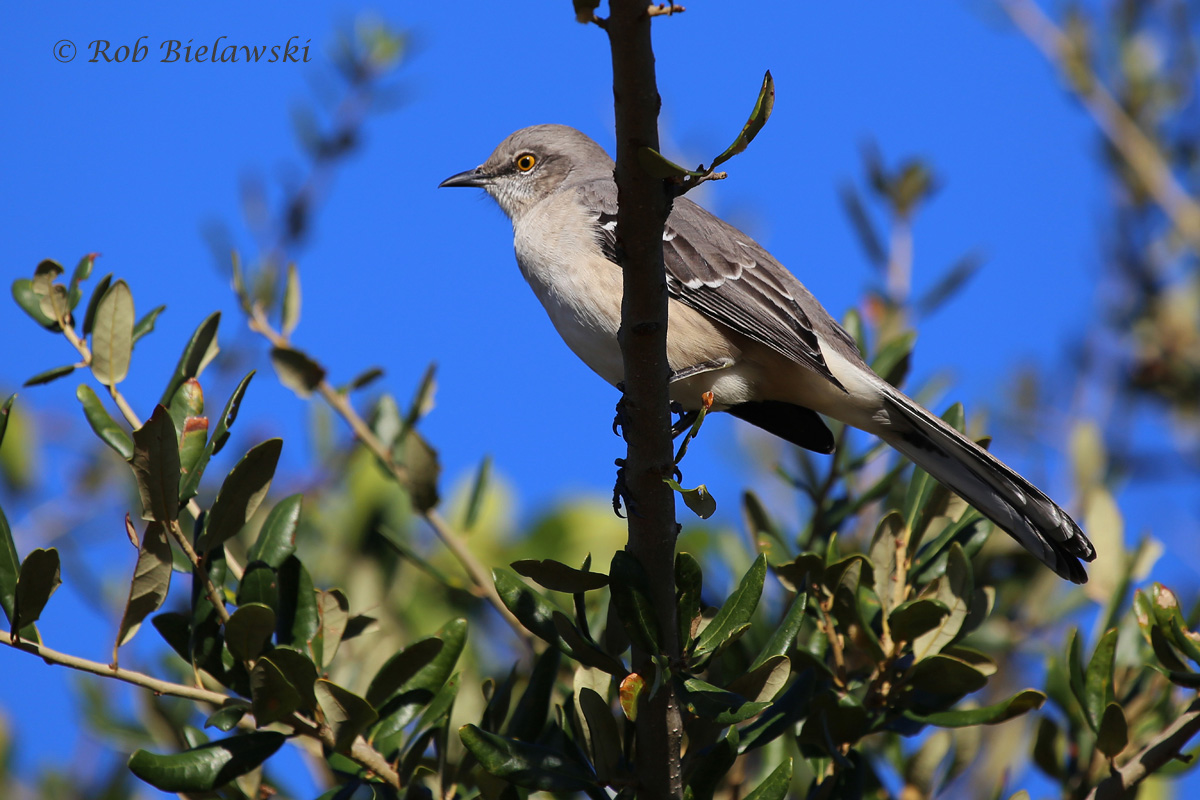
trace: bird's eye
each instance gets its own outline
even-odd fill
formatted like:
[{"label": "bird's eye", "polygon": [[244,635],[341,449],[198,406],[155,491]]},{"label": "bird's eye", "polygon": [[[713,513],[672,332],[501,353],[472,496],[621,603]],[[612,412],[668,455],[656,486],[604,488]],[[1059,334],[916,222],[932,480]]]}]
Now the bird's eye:
[{"label": "bird's eye", "polygon": [[526,153],[519,156],[515,162],[517,169],[523,172],[528,172],[533,168],[536,163],[535,157],[531,154]]}]

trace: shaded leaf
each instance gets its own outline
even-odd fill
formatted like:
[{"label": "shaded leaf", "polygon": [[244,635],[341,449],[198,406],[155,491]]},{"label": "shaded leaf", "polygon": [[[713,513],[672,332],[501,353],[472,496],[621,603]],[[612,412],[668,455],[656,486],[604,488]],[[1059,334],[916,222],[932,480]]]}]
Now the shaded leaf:
[{"label": "shaded leaf", "polygon": [[649,580],[641,563],[631,554],[623,550],[619,550],[614,553],[610,566],[610,584],[611,600],[622,626],[630,640],[648,654],[661,653],[658,623],[650,597]]},{"label": "shaded leaf", "polygon": [[702,571],[699,562],[688,552],[679,552],[676,557],[675,568],[675,578],[679,632],[679,641],[685,649],[690,642],[693,625],[698,623],[701,614],[702,602],[701,596],[703,581]]},{"label": "shaded leaf", "polygon": [[214,727],[223,732],[228,732],[234,729],[249,710],[243,701],[231,700],[208,716],[205,721],[204,727]]},{"label": "shaded leaf", "polygon": [[[300,692],[290,682],[276,663],[268,655],[258,660],[250,673],[250,684],[252,700],[252,708],[257,726],[261,727],[285,720],[301,707],[302,699]],[[315,684],[316,676],[314,667],[313,681]]]},{"label": "shaded leaf", "polygon": [[619,729],[608,702],[596,691],[589,687],[577,688],[575,700],[577,708],[584,722],[589,751],[599,779],[604,782],[616,775],[622,758],[622,743]]},{"label": "shaded leaf", "polygon": [[327,370],[306,354],[294,348],[286,347],[273,347],[270,354],[272,364],[282,384],[303,398],[309,397],[325,378]]},{"label": "shaded leaf", "polygon": [[167,408],[157,404],[150,418],[137,430],[133,432],[133,454],[131,464],[141,499],[143,519],[170,523],[178,517],[179,499],[180,466],[177,434]]},{"label": "shaded leaf", "polygon": [[250,449],[228,474],[207,516],[203,533],[197,543],[197,550],[209,550],[215,548],[237,534],[256,511],[269,490],[282,448],[282,439],[274,438],[261,443]]},{"label": "shaded leaf", "polygon": [[510,565],[517,573],[534,581],[546,589],[568,593],[579,593],[603,588],[610,583],[607,575],[573,568],[560,562],[549,559],[543,560],[523,560],[514,562]]},{"label": "shaded leaf", "polygon": [[70,302],[70,309],[73,310],[78,304],[82,296],[80,284],[90,277],[95,260],[100,255],[97,253],[87,253],[77,263],[70,280],[68,291]]},{"label": "shaded leaf", "polygon": [[1096,746],[1104,755],[1110,759],[1114,758],[1124,750],[1129,742],[1129,735],[1128,726],[1124,712],[1120,705],[1114,702],[1108,704],[1104,709],[1097,732]]},{"label": "shaded leaf", "polygon": [[316,634],[319,625],[316,598],[313,582],[307,570],[296,556],[292,555],[285,559],[277,571],[278,586],[277,641],[281,644],[286,644],[301,648],[307,647],[308,643]]},{"label": "shaded leaf", "polygon": [[1113,702],[1113,671],[1118,635],[1117,629],[1110,629],[1098,642],[1086,670],[1083,703],[1088,716],[1090,726],[1094,731],[1098,729],[1107,706]]},{"label": "shaded leaf", "polygon": [[117,650],[135,636],[143,620],[160,608],[169,591],[172,568],[172,554],[165,526],[159,521],[150,521],[144,531],[126,605],[119,627],[113,651],[113,663],[117,664]]},{"label": "shaded leaf", "polygon": [[317,609],[319,625],[317,632],[310,642],[315,661],[321,668],[327,668],[332,661],[339,647],[349,619],[349,603],[343,592],[337,589],[326,591],[319,591],[317,595]]},{"label": "shaded leaf", "polygon": [[9,419],[10,419],[11,409],[17,394],[11,394],[0,408],[0,446],[2,446]]},{"label": "shaded leaf", "polygon": [[488,485],[491,467],[491,456],[485,456],[481,463],[474,479],[464,515],[463,531],[467,532],[473,529],[477,521],[482,505],[482,501]]},{"label": "shaded leaf", "polygon": [[32,283],[29,279],[22,278],[14,281],[11,288],[12,295],[18,306],[28,314],[31,318],[45,329],[56,332],[62,330],[56,320],[49,316],[43,311],[41,299],[33,290]]},{"label": "shaded leaf", "polygon": [[497,592],[504,604],[526,629],[545,641],[555,645],[560,641],[553,622],[553,613],[556,609],[544,598],[506,570],[495,568],[492,572]]},{"label": "shaded leaf", "polygon": [[107,291],[111,284],[113,274],[109,273],[100,279],[94,287],[86,309],[81,330],[84,337],[91,334],[94,326],[95,314],[100,301]]},{"label": "shaded leaf", "polygon": [[338,392],[347,393],[361,389],[371,384],[383,376],[384,372],[381,368],[375,367],[371,367],[356,376],[347,384],[339,388]]},{"label": "shaded leaf", "polygon": [[297,268],[295,263],[289,263],[287,273],[284,293],[282,301],[281,320],[281,328],[285,337],[290,335],[295,330],[300,318],[302,299],[301,287]]},{"label": "shaded leaf", "polygon": [[1004,701],[985,707],[938,712],[920,716],[908,712],[904,715],[921,723],[952,728],[970,726],[999,724],[1041,707],[1047,696],[1037,690],[1027,689]]},{"label": "shaded leaf", "polygon": [[466,725],[459,729],[459,735],[467,749],[487,772],[526,789],[560,792],[573,792],[584,791],[594,785],[591,775],[579,764],[568,759],[558,750],[515,740],[487,732],[473,725]]},{"label": "shaded leaf", "polygon": [[279,749],[287,738],[284,734],[272,732],[253,732],[213,742],[176,754],[160,755],[139,749],[131,757],[127,765],[134,775],[159,790],[169,792],[194,792],[211,791],[254,769]]},{"label": "shaded leaf", "polygon": [[33,550],[22,561],[15,588],[14,607],[14,617],[12,621],[13,634],[19,634],[19,629],[36,622],[50,597],[61,583],[59,554],[55,548]]},{"label": "shaded leaf", "polygon": [[265,650],[270,641],[275,629],[276,617],[274,610],[265,604],[248,603],[238,607],[225,624],[225,638],[226,644],[234,658],[243,661],[255,659]]},{"label": "shaded leaf", "polygon": [[770,775],[759,784],[755,789],[745,796],[744,800],[783,800],[787,795],[791,783],[793,767],[793,759],[788,757],[774,769]]},{"label": "shaded leaf", "polygon": [[913,653],[919,659],[940,652],[957,638],[967,615],[970,600],[974,592],[974,583],[970,565],[961,546],[956,541],[949,546],[945,574],[938,579],[936,598],[950,611],[934,628],[922,634],[913,641]]},{"label": "shaded leaf", "polygon": [[355,739],[364,732],[377,718],[377,713],[364,699],[341,687],[327,680],[319,679],[315,685],[316,700],[325,716],[326,722],[333,731],[335,741],[334,750],[341,753],[348,753]]},{"label": "shaded leaf", "polygon": [[300,709],[311,710],[316,708],[315,684],[319,676],[317,669],[312,660],[299,651],[286,647],[276,647],[259,659],[259,663],[265,661],[274,665],[300,695]]},{"label": "shaded leaf", "polygon": [[118,280],[105,292],[96,309],[92,334],[92,354],[91,369],[97,381],[106,386],[112,386],[124,380],[128,373],[132,352],[135,317],[133,298],[128,286],[123,280]]},{"label": "shaded leaf", "polygon": [[71,364],[55,367],[37,374],[27,379],[22,385],[28,387],[47,384],[53,381],[71,374],[80,366],[76,364]]},{"label": "shaded leaf", "polygon": [[99,438],[127,461],[133,457],[133,441],[129,434],[110,416],[93,390],[87,384],[80,384],[76,392],[76,396],[82,404],[88,423]]},{"label": "shaded leaf", "polygon": [[531,742],[537,740],[545,725],[550,707],[560,661],[560,651],[554,648],[547,648],[537,658],[530,673],[527,686],[519,699],[505,730],[507,736],[517,739]]},{"label": "shaded leaf", "polygon": [[424,667],[432,662],[445,647],[441,640],[434,638],[419,641],[389,658],[374,676],[366,692],[366,699],[368,703],[377,708],[381,707]]}]

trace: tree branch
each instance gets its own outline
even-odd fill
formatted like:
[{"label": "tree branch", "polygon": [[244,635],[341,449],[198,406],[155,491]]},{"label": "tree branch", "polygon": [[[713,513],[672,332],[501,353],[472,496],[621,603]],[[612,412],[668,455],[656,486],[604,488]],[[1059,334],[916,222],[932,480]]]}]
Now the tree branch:
[{"label": "tree branch", "polygon": [[[674,495],[663,479],[672,475],[673,457],[668,386],[670,371],[666,353],[668,302],[662,246],[663,232],[672,198],[664,181],[651,177],[639,164],[638,153],[644,146],[659,150],[657,119],[661,103],[657,88],[651,39],[651,18],[644,0],[611,0],[606,29],[611,46],[617,146],[615,176],[618,190],[617,251],[623,274],[622,320],[619,337],[624,366],[624,394],[620,405],[623,431],[628,447],[623,473],[629,508],[629,551],[639,560],[650,579],[651,598],[658,617],[662,652],[672,664],[680,652],[674,585],[675,541],[678,533]],[[682,726],[678,699],[669,678],[639,714],[636,724],[638,798],[678,798],[682,796],[681,754]],[[634,668],[644,675],[655,669],[649,653],[635,651]]]},{"label": "tree branch", "polygon": [[[1111,144],[1121,155],[1149,194],[1194,249],[1200,249],[1200,203],[1186,192],[1176,179],[1159,150],[1095,74],[1091,73],[1087,88],[1072,84],[1075,94]],[[1033,0],[997,0],[1017,26],[1054,66],[1064,70],[1064,61],[1072,54],[1073,44]]]},{"label": "tree branch", "polygon": [[1112,771],[1112,775],[1097,785],[1088,796],[1088,800],[1115,800],[1132,797],[1137,785],[1178,756],[1187,743],[1200,731],[1200,699],[1197,699],[1168,727],[1129,761]]}]

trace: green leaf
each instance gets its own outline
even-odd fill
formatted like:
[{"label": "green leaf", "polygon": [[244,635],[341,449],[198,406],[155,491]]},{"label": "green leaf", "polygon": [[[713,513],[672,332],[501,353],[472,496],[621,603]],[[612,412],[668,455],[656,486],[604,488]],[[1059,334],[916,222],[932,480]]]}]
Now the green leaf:
[{"label": "green leaf", "polygon": [[689,678],[682,681],[685,688],[683,698],[689,710],[698,716],[719,725],[727,725],[740,723],[760,713],[770,705],[768,702],[758,702],[750,701],[740,695],[694,678]]},{"label": "green leaf", "polygon": [[468,624],[466,620],[460,618],[447,623],[431,638],[442,641],[443,647],[434,659],[419,669],[415,675],[402,684],[385,704],[380,706],[381,719],[372,732],[372,739],[379,751],[386,754],[397,746],[404,729],[415,717],[418,710],[428,702],[450,677],[466,643]]},{"label": "green leaf", "polygon": [[[9,525],[1,508],[0,510],[0,604],[12,628],[16,620],[16,589],[20,572],[20,561],[17,554]],[[35,643],[41,643],[34,625],[26,625],[19,633],[20,639]]]},{"label": "green leaf", "polygon": [[707,519],[715,513],[717,506],[715,499],[708,491],[706,485],[702,484],[692,489],[685,489],[673,479],[664,477],[664,482],[681,495],[686,506],[702,519]]},{"label": "green leaf", "polygon": [[348,753],[356,738],[363,733],[377,718],[377,713],[364,699],[341,687],[327,680],[319,679],[315,685],[315,692],[318,704],[325,716],[326,722],[333,731],[335,741],[334,750],[344,754]]},{"label": "green leaf", "polygon": [[339,392],[344,394],[364,388],[382,377],[385,373],[381,368],[375,367],[371,367],[355,376],[349,383],[338,388]]},{"label": "green leaf", "polygon": [[23,387],[28,387],[47,384],[53,381],[71,374],[77,369],[79,365],[73,364],[55,367],[32,376],[23,383]]},{"label": "green leaf", "polygon": [[504,569],[497,568],[492,571],[493,578],[497,592],[501,600],[526,629],[545,641],[557,645],[560,639],[553,623],[553,613],[556,609],[543,597]]},{"label": "green leaf", "polygon": [[939,697],[960,697],[983,688],[988,683],[985,673],[990,666],[975,664],[943,654],[936,654],[928,657],[916,663],[909,673],[909,684],[915,689]]},{"label": "green leaf", "polygon": [[86,309],[82,327],[82,333],[85,337],[91,334],[94,326],[96,311],[100,301],[109,289],[112,279],[112,274],[110,273],[99,280],[95,286]]},{"label": "green leaf", "polygon": [[[302,699],[300,692],[294,687],[277,664],[270,658],[273,653],[258,660],[250,672],[250,684],[252,700],[252,709],[257,727],[261,727],[286,720],[301,707]],[[317,679],[314,667],[313,674],[313,683]],[[295,652],[283,650],[279,652]]]},{"label": "green leaf", "polygon": [[482,508],[482,502],[490,479],[491,463],[491,456],[485,456],[481,462],[474,479],[464,515],[464,520],[462,528],[463,532],[469,532],[474,528]]},{"label": "green leaf", "polygon": [[273,732],[253,732],[213,742],[176,754],[158,755],[139,749],[129,759],[129,769],[140,779],[163,792],[200,792],[213,791],[256,768],[279,749],[287,738],[284,734]]},{"label": "green leaf", "polygon": [[197,550],[207,551],[217,547],[237,534],[256,511],[269,490],[282,448],[282,439],[274,438],[261,443],[250,449],[228,474],[207,516],[203,533],[197,543]]},{"label": "green leaf", "polygon": [[128,285],[122,280],[118,280],[105,292],[96,309],[92,334],[92,357],[91,368],[94,376],[102,385],[113,386],[124,380],[127,375],[131,359],[135,318],[133,298]]},{"label": "green leaf", "polygon": [[134,450],[132,438],[108,413],[95,393],[88,385],[82,384],[77,388],[76,396],[82,404],[88,423],[99,438],[127,461],[132,459]]},{"label": "green leaf", "polygon": [[137,430],[133,432],[133,455],[130,463],[136,480],[142,505],[142,519],[169,523],[177,519],[179,511],[179,494],[180,466],[177,434],[167,408],[157,404],[150,418]]},{"label": "green leaf", "polygon": [[349,601],[340,590],[335,589],[327,591],[319,591],[317,597],[317,607],[319,626],[316,634],[309,643],[314,656],[314,660],[321,668],[327,668],[335,656],[345,632],[349,617]]},{"label": "green leaf", "polygon": [[309,642],[316,634],[319,625],[315,591],[311,577],[299,559],[293,555],[284,560],[278,570],[277,642],[301,648],[306,648]]},{"label": "green leaf", "polygon": [[407,473],[407,480],[405,484],[415,508],[422,513],[431,511],[439,502],[438,481],[441,469],[436,450],[417,431],[409,429],[402,437],[396,449],[396,456],[399,463],[403,464]]},{"label": "green leaf", "polygon": [[630,640],[649,655],[661,653],[658,623],[650,597],[649,580],[641,563],[631,554],[623,550],[619,550],[614,553],[610,566],[610,584],[611,600],[622,626]]},{"label": "green leaf", "polygon": [[80,284],[90,277],[98,253],[85,254],[78,262],[70,280],[68,291],[70,302],[70,309],[73,310],[78,304],[82,296]]},{"label": "green leaf", "polygon": [[264,522],[256,540],[247,553],[248,562],[261,561],[277,569],[284,560],[295,552],[295,537],[299,522],[303,498],[303,494],[295,494],[280,501],[274,506]]},{"label": "green leaf", "polygon": [[1118,635],[1117,629],[1110,629],[1098,642],[1086,671],[1083,704],[1088,716],[1089,725],[1094,731],[1098,729],[1107,706],[1114,701],[1113,690],[1113,671]]},{"label": "green leaf", "polygon": [[308,398],[326,377],[326,371],[322,366],[300,350],[289,347],[273,347],[270,353],[271,362],[281,383],[302,398]]},{"label": "green leaf", "polygon": [[511,567],[519,574],[534,581],[543,587],[550,590],[574,594],[603,588],[610,583],[607,575],[573,568],[560,562],[549,559],[543,560],[522,560],[511,563]]},{"label": "green leaf", "polygon": [[675,566],[675,578],[679,632],[679,641],[685,649],[690,643],[692,627],[700,617],[702,604],[701,596],[703,583],[702,569],[698,561],[688,552],[679,552],[676,557]]},{"label": "green leaf", "polygon": [[793,759],[789,757],[774,769],[770,775],[759,784],[755,789],[745,796],[744,800],[784,800],[787,796],[791,783],[793,768]]},{"label": "green leaf", "polygon": [[204,724],[204,728],[214,727],[223,732],[228,732],[234,729],[249,710],[244,701],[231,699],[207,717]]},{"label": "green leaf", "polygon": [[721,739],[703,751],[701,758],[697,758],[694,768],[690,770],[684,795],[685,800],[713,800],[715,791],[722,780],[733,766],[738,756],[740,734],[736,727],[731,727]]},{"label": "green leaf", "polygon": [[766,123],[772,111],[775,98],[774,80],[768,70],[764,76],[761,88],[751,113],[741,132],[731,145],[727,149],[714,159],[710,169],[714,169],[719,165],[744,151],[758,134]]},{"label": "green leaf", "polygon": [[985,707],[938,712],[920,716],[907,712],[905,716],[923,724],[929,724],[950,728],[998,724],[1012,719],[1029,711],[1041,708],[1047,696],[1037,690],[1027,689],[1004,701]]},{"label": "green leaf", "polygon": [[[177,431],[183,431],[187,418],[203,416],[204,411],[204,397],[202,388],[199,382],[193,378],[184,382],[176,392],[168,408]],[[207,427],[207,420],[204,425]]]},{"label": "green leaf", "polygon": [[904,602],[907,580],[903,567],[906,560],[907,540],[908,531],[899,513],[894,511],[887,514],[878,524],[869,552],[869,558],[874,567],[874,585],[884,616],[888,615]]},{"label": "green leaf", "polygon": [[507,736],[520,740],[532,742],[538,739],[545,726],[557,677],[558,667],[561,660],[560,651],[554,648],[547,648],[537,658],[530,673],[528,684],[519,699],[505,730]]},{"label": "green leaf", "polygon": [[0,408],[0,446],[2,446],[8,422],[10,418],[11,409],[17,394],[11,394]]},{"label": "green leaf", "polygon": [[200,482],[211,457],[221,451],[229,437],[229,429],[235,420],[247,387],[255,373],[252,369],[238,384],[217,420],[211,437],[202,454],[195,460],[188,474],[184,475],[180,484],[179,491],[181,502],[186,502],[197,494]]},{"label": "green leaf", "polygon": [[202,321],[189,340],[182,353],[171,378],[159,402],[165,406],[169,406],[175,393],[187,380],[198,377],[219,351],[217,336],[221,313],[214,312]]},{"label": "green leaf", "polygon": [[650,176],[662,180],[681,180],[687,177],[699,177],[705,173],[689,170],[669,160],[654,148],[644,146],[638,149],[637,156],[640,165]]},{"label": "green leaf", "polygon": [[1097,732],[1096,746],[1108,759],[1113,759],[1125,749],[1129,742],[1128,724],[1122,707],[1115,702],[1111,702],[1105,707]]},{"label": "green leaf", "polygon": [[729,691],[742,696],[753,702],[771,701],[777,696],[791,674],[791,662],[787,656],[782,654],[771,657],[755,667],[733,679],[725,688]]},{"label": "green leaf", "polygon": [[473,725],[466,725],[459,729],[459,735],[467,749],[487,772],[526,789],[556,792],[579,792],[587,790],[595,784],[583,766],[567,758],[558,750],[515,740],[487,732]]},{"label": "green leaf", "polygon": [[294,262],[288,264],[285,289],[282,301],[282,317],[281,328],[285,337],[289,337],[296,327],[300,318],[302,299],[301,287],[297,268]]},{"label": "green leaf", "polygon": [[374,707],[380,708],[422,669],[432,662],[441,652],[444,646],[441,640],[434,638],[419,641],[392,656],[383,665],[372,680],[366,692],[366,701]]},{"label": "green leaf", "polygon": [[31,318],[45,329],[55,332],[62,330],[59,324],[42,310],[41,298],[34,292],[31,280],[22,278],[14,281],[11,289],[14,300]]},{"label": "green leaf", "polygon": [[556,630],[560,637],[559,649],[577,661],[582,665],[600,670],[622,678],[627,672],[621,661],[602,650],[585,638],[567,615],[555,610],[552,615]]},{"label": "green leaf", "polygon": [[594,689],[587,687],[577,688],[575,698],[577,709],[583,721],[589,752],[599,780],[606,783],[619,772],[622,755],[622,744],[620,732],[609,703]]},{"label": "green leaf", "polygon": [[751,670],[757,669],[770,660],[777,656],[785,655],[794,641],[804,621],[808,595],[804,593],[799,593],[794,598],[785,616],[774,628],[770,637],[750,666]]},{"label": "green leaf", "polygon": [[15,587],[13,628],[13,633],[19,633],[19,629],[36,622],[50,597],[61,583],[59,553],[54,547],[47,549],[36,549],[29,553],[22,563]]},{"label": "green leaf", "polygon": [[126,605],[119,627],[113,651],[113,664],[117,663],[117,650],[134,636],[145,619],[160,608],[169,591],[172,568],[172,553],[165,526],[160,522],[151,520],[144,531]]},{"label": "green leaf", "polygon": [[971,598],[974,593],[974,583],[970,564],[961,546],[956,542],[949,547],[945,574],[937,580],[936,598],[950,611],[934,628],[918,636],[913,642],[913,654],[918,660],[940,652],[957,638],[967,615]]},{"label": "green leaf", "polygon": [[872,361],[872,368],[879,375],[893,385],[903,385],[911,364],[911,357],[917,335],[915,331],[907,331],[889,340],[878,352]]},{"label": "green leaf", "polygon": [[316,666],[310,658],[297,650],[286,647],[276,647],[259,659],[259,663],[268,662],[275,666],[294,689],[300,694],[300,708],[310,712],[318,706],[315,692],[315,684],[319,676]]},{"label": "green leaf", "polygon": [[765,555],[760,554],[743,578],[736,589],[724,603],[716,615],[705,629],[699,633],[696,654],[704,654],[718,650],[730,640],[734,632],[749,622],[757,606],[762,593],[767,568]]},{"label": "green leaf", "polygon": [[241,606],[233,613],[225,624],[225,638],[226,644],[234,658],[243,661],[255,659],[267,648],[275,629],[276,617],[274,610],[265,604],[249,603]]},{"label": "green leaf", "polygon": [[238,587],[236,601],[239,606],[251,603],[266,605],[278,613],[280,606],[278,577],[276,569],[261,561],[251,561],[246,566]]},{"label": "green leaf", "polygon": [[132,336],[132,340],[133,344],[154,330],[157,317],[166,309],[166,305],[159,305],[139,319],[134,326]]}]

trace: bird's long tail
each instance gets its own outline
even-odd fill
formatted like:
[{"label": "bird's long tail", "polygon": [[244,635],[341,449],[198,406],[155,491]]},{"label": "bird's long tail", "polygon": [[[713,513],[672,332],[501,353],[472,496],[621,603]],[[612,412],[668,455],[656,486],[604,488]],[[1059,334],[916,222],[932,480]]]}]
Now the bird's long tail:
[{"label": "bird's long tail", "polygon": [[1011,535],[1023,546],[1059,575],[1075,583],[1087,582],[1087,574],[1079,559],[1091,562],[1095,557],[1094,547],[1071,517],[1036,487],[982,448],[896,390],[887,387],[885,402],[891,422],[879,436]]}]

